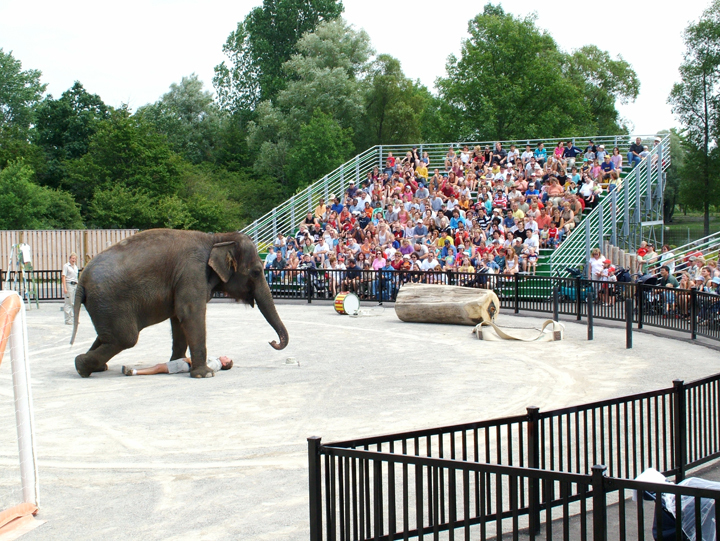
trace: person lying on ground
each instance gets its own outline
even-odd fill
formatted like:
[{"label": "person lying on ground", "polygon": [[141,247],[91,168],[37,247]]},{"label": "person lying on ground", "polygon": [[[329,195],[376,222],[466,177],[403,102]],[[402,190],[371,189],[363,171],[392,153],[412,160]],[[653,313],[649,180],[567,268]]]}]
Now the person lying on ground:
[{"label": "person lying on ground", "polygon": [[[126,376],[163,374],[172,374],[189,372],[191,368],[191,359],[186,357],[159,364],[149,367],[136,369],[126,366],[122,366],[122,373]],[[226,356],[220,356],[219,358],[207,358],[207,366],[213,371],[213,375],[220,370],[228,370],[232,368],[233,360]]]}]

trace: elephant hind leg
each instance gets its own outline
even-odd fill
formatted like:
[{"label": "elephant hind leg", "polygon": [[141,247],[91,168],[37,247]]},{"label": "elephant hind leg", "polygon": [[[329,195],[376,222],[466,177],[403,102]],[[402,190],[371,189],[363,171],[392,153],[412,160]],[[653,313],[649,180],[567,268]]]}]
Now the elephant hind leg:
[{"label": "elephant hind leg", "polygon": [[107,344],[103,343],[84,354],[78,355],[75,360],[75,364],[78,374],[85,378],[89,377],[91,373],[104,371],[108,370],[107,361],[125,348],[116,344]]}]

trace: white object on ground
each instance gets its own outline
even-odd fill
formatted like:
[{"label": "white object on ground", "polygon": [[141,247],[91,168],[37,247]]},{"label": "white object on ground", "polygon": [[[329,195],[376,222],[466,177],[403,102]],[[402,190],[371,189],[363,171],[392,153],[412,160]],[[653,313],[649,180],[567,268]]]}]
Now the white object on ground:
[{"label": "white object on ground", "polygon": [[484,321],[478,324],[475,328],[475,332],[479,340],[493,341],[506,340],[529,342],[538,341],[545,342],[562,340],[564,335],[564,327],[561,323],[551,320],[546,320],[540,329],[534,328],[514,328],[508,327],[502,328],[492,321]]}]

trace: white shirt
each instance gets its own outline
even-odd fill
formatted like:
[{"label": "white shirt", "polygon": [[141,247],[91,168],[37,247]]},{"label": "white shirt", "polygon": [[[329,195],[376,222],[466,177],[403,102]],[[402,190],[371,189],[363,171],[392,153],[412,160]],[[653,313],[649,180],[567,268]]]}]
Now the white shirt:
[{"label": "white shirt", "polygon": [[422,261],[421,265],[421,269],[425,271],[432,270],[437,266],[439,265],[439,263],[437,259],[433,256],[432,255],[432,259],[429,258]]},{"label": "white shirt", "polygon": [[659,260],[660,266],[666,265],[669,269],[670,274],[673,274],[675,269],[675,260],[674,262],[675,254],[671,251],[669,251],[661,254]]},{"label": "white shirt", "polygon": [[24,264],[32,263],[32,254],[30,245],[26,244],[27,243],[23,243],[18,245],[18,250],[22,255]]},{"label": "white shirt", "polygon": [[539,247],[539,241],[538,236],[535,234],[525,240],[523,244],[528,247],[533,247],[537,250]]},{"label": "white shirt", "polygon": [[69,262],[64,264],[62,274],[66,279],[66,283],[69,284],[73,282],[77,283],[78,279],[78,267],[75,265],[71,265]]},{"label": "white shirt", "polygon": [[601,280],[601,274],[604,268],[604,261],[601,256],[601,258],[597,258],[591,257],[589,265],[590,263],[591,275],[593,280]]},{"label": "white shirt", "polygon": [[208,358],[206,362],[207,366],[214,372],[216,372],[220,371],[222,367],[222,363],[220,362],[219,358]]},{"label": "white shirt", "polygon": [[329,252],[331,250],[330,249],[327,243],[323,241],[323,243],[318,243],[315,247],[314,252],[313,252],[315,255]]}]

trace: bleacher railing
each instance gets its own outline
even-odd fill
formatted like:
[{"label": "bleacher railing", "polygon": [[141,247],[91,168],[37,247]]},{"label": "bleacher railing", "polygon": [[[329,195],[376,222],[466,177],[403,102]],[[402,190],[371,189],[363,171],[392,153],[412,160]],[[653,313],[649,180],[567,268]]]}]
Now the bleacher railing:
[{"label": "bleacher railing", "polygon": [[609,238],[611,243],[629,249],[635,249],[634,243],[630,240],[634,228],[640,228],[643,223],[643,213],[649,212],[655,198],[661,197],[664,186],[664,173],[670,165],[670,138],[668,134],[663,136],[661,141],[641,163],[622,179],[621,187],[604,196],[593,210],[574,228],[569,236],[552,254],[549,260],[551,275],[567,275],[566,268],[584,264],[589,260],[591,247],[603,247],[603,241]]},{"label": "bleacher railing", "polygon": [[[477,146],[494,148],[496,141],[458,141],[460,142],[380,145],[369,148],[307,187],[295,194],[291,198],[241,230],[252,238],[261,253],[271,246],[278,233],[291,234],[304,218],[307,212],[313,212],[321,197],[328,203],[331,195],[342,196],[347,189],[351,180],[358,185],[376,166],[381,173],[390,152],[400,161],[408,151],[416,148],[421,158],[426,151],[430,161],[429,168],[430,174],[436,168],[443,172],[445,158],[451,146],[458,155],[465,145],[470,149]],[[506,151],[514,144],[522,154],[527,144],[534,150],[540,142],[544,143],[548,155],[552,155],[554,147],[560,142],[571,141],[582,150],[590,139],[598,146],[602,144],[609,153],[616,145],[624,156],[630,143],[637,136],[621,135],[509,140],[500,142]],[[641,135],[644,141],[652,141],[655,135]]]},{"label": "bleacher railing", "polygon": [[[713,259],[717,259],[720,252],[720,231],[719,231],[697,240],[678,247],[671,251],[674,255],[673,259],[675,263],[675,274],[679,271],[683,270],[689,266],[689,258],[691,254],[700,252],[705,260]],[[659,274],[659,265],[654,268],[650,269],[649,274],[656,276]]]}]

